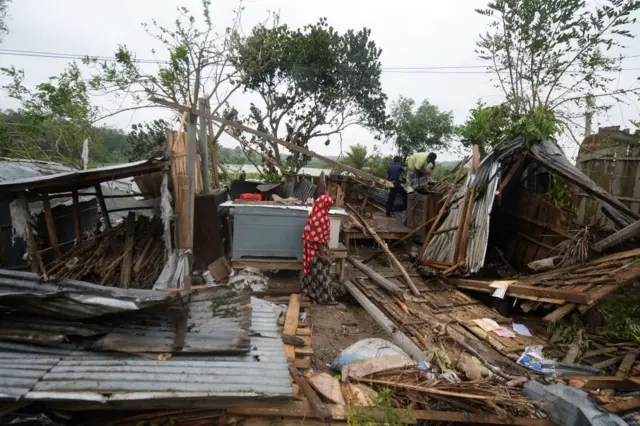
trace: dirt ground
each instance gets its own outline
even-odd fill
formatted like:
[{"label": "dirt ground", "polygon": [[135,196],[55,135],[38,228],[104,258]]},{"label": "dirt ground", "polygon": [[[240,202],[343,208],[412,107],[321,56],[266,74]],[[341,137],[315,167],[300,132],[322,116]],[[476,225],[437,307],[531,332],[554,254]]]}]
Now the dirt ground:
[{"label": "dirt ground", "polygon": [[313,305],[309,308],[312,327],[312,343],[314,351],[313,368],[317,370],[328,370],[330,365],[341,351],[361,339],[374,337],[386,339],[388,337],[380,328],[369,314],[354,301],[349,300],[333,305]]}]

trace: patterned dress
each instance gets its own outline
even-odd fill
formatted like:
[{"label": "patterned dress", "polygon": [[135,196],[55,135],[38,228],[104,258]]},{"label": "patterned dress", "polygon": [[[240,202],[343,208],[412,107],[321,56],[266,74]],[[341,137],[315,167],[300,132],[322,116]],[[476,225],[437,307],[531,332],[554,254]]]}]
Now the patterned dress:
[{"label": "patterned dress", "polygon": [[330,230],[329,209],[333,201],[328,195],[322,195],[315,200],[314,205],[305,225],[303,236],[303,266],[304,276],[302,280],[302,291],[313,301],[320,304],[334,302],[330,270],[331,261],[329,256],[328,243],[330,239]]}]

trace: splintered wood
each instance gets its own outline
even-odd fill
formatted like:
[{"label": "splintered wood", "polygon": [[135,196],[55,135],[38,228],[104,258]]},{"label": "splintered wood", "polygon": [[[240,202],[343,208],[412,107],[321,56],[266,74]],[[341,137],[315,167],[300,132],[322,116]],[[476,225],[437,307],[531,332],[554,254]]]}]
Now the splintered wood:
[{"label": "splintered wood", "polygon": [[163,233],[163,225],[161,220],[156,218],[149,219],[141,215],[135,223],[129,218],[129,234],[132,238],[127,237],[127,224],[123,223],[97,236],[87,239],[59,258],[48,264],[46,268],[48,273],[54,276],[90,282],[108,286],[117,286],[146,289],[152,288],[164,266],[165,248],[162,237]]}]

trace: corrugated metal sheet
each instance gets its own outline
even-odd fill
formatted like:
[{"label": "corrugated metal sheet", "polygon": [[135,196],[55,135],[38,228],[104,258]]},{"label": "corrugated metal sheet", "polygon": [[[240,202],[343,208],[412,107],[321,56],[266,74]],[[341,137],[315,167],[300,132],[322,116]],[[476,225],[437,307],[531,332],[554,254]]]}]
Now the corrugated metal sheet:
[{"label": "corrugated metal sheet", "polygon": [[46,188],[53,192],[62,187],[68,190],[72,187],[83,188],[90,186],[97,183],[115,180],[137,174],[148,173],[159,171],[169,163],[168,157],[163,155],[159,155],[148,159],[135,162],[84,170],[78,170],[66,168],[54,174],[48,174],[25,177],[4,181],[0,181],[0,191],[4,192],[19,191],[35,188]]},{"label": "corrugated metal sheet", "polygon": [[47,355],[11,352],[0,352],[0,399],[7,400],[18,400],[25,396],[38,382],[38,381],[60,361],[61,357]]},{"label": "corrugated metal sheet", "polygon": [[295,185],[293,193],[293,197],[294,197],[305,202],[309,198],[314,198],[315,193],[317,186],[308,179],[304,178],[300,178],[299,182]]},{"label": "corrugated metal sheet", "polygon": [[5,399],[15,399],[23,397],[28,400],[96,401],[101,402],[133,400],[139,401],[160,399],[183,400],[187,406],[190,398],[292,398],[292,391],[284,349],[277,327],[277,313],[275,307],[257,299],[252,299],[252,324],[251,351],[245,355],[207,356],[177,356],[163,361],[108,354],[82,353],[59,350],[57,357],[25,345],[19,345],[9,352],[6,345],[0,344],[0,360],[22,358],[36,364],[30,371],[28,381],[19,382],[12,380],[25,369],[25,365],[0,363],[0,387],[10,389],[10,394],[0,396]]},{"label": "corrugated metal sheet", "polygon": [[[238,353],[246,352],[251,348],[248,335],[251,324],[251,309],[249,292],[239,294],[225,287],[212,287],[191,295],[191,300],[187,307],[163,305],[158,309],[146,309],[109,315],[86,319],[82,322],[70,320],[59,320],[37,316],[30,316],[19,313],[7,313],[0,324],[0,341],[27,342],[45,345],[54,345],[67,341],[77,342],[78,347],[87,349],[133,353],[148,352]],[[13,310],[19,309],[23,306],[13,306]]]},{"label": "corrugated metal sheet", "polygon": [[35,273],[0,269],[0,306],[35,314],[63,318],[89,318],[114,313],[130,311],[135,311],[157,305],[166,305],[181,300],[181,295],[168,293],[145,290],[125,289],[103,286],[72,280],[61,280],[54,277],[48,281],[40,281]]},{"label": "corrugated metal sheet", "polygon": [[62,173],[67,173],[75,171],[76,169],[57,163],[51,162],[22,159],[0,158],[0,182],[13,181],[22,179],[35,178]]},{"label": "corrugated metal sheet", "polygon": [[[368,201],[381,207],[385,207],[387,201],[389,190],[375,187],[369,187],[362,185],[357,185],[357,192],[359,200],[364,200],[368,192]],[[397,194],[394,204],[394,210],[401,211],[403,206],[403,202],[401,196]]]}]

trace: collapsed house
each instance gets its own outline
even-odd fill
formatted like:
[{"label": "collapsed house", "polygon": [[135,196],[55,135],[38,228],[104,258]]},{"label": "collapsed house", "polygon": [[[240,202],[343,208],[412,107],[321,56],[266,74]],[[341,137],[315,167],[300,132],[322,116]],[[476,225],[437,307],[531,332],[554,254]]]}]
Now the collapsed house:
[{"label": "collapsed house", "polygon": [[[633,413],[640,406],[631,393],[640,390],[637,343],[610,342],[594,335],[585,347],[547,335],[544,323],[531,316],[516,322],[507,314],[488,307],[483,292],[554,323],[572,312],[587,312],[603,298],[639,275],[640,256],[633,240],[640,215],[592,181],[569,162],[555,143],[543,142],[527,146],[520,138],[500,147],[481,161],[477,151],[425,194],[411,194],[405,225],[379,211],[386,191],[374,187],[388,182],[239,124],[198,114],[321,159],[354,175],[329,177],[327,187],[333,199],[330,256],[335,262],[336,279],[395,345],[383,339],[374,354],[346,353],[359,360],[338,366],[317,361],[323,349],[314,343],[327,314],[313,315],[310,300],[301,294],[297,271],[301,269],[301,233],[317,189],[318,178],[291,176],[282,184],[235,182],[228,191],[208,188],[206,143],[197,156],[193,132],[169,134],[167,150],[141,162],[86,171],[62,170],[49,174],[0,182],[0,194],[11,208],[11,240],[24,239],[31,272],[0,269],[0,379],[4,421],[73,424],[265,424],[324,421],[347,424],[356,422],[413,423],[417,420],[468,423],[545,425],[569,423],[556,415],[577,406],[595,416]],[[153,218],[140,218],[137,207],[109,207],[105,192],[103,184],[118,178],[134,178],[140,189],[134,199],[151,203],[138,208],[153,212]],[[553,196],[560,183],[571,189],[572,195],[597,202],[604,219],[588,223],[561,203],[571,198]],[[74,233],[69,237],[57,226],[53,210],[70,206]],[[580,393],[580,403],[550,396],[557,388],[535,386],[546,380]],[[98,207],[88,220],[77,214],[82,196],[90,197]],[[411,241],[420,243],[412,258],[390,250]],[[38,228],[32,218],[41,202],[44,228]],[[393,393],[392,406],[380,405],[388,391]],[[369,254],[364,248],[370,241],[380,250]],[[544,411],[546,399],[561,408]],[[63,200],[68,205],[54,206],[52,200]],[[122,213],[121,223],[111,216]]]}]

